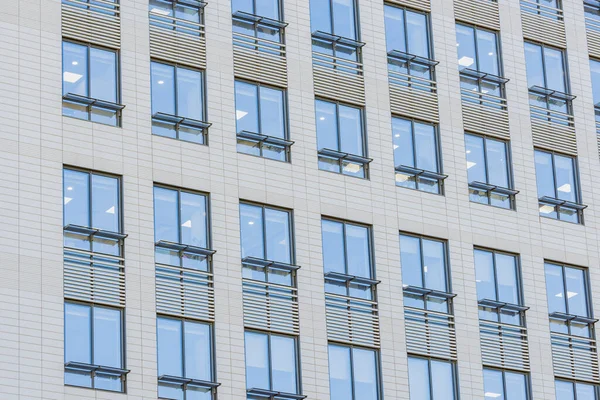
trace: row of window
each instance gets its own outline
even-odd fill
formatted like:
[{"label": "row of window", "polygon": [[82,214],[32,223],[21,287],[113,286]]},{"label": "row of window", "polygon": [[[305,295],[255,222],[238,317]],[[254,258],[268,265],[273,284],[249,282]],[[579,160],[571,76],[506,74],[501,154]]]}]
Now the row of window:
[{"label": "row of window", "polygon": [[[121,308],[65,300],[65,384],[117,391],[125,391],[124,316]],[[157,314],[157,332],[159,396],[163,398],[210,399],[215,387],[214,326],[206,321],[178,318]],[[177,267],[187,271],[213,272],[212,260],[200,251],[184,256],[167,244],[210,250],[210,211],[208,195],[191,191],[156,185],[154,189],[154,226],[157,264]],[[242,202],[240,206],[240,228],[243,279],[289,287],[296,287],[296,270],[288,267],[295,263],[292,211],[266,205]],[[368,225],[323,217],[322,222],[322,249],[326,292],[355,300],[376,300],[372,228]],[[452,294],[448,244],[446,240],[400,233],[401,267],[405,307],[452,314]],[[245,333],[248,399],[264,398],[265,393],[283,393],[280,398],[293,399],[301,393],[299,367],[299,344],[296,336],[247,329]],[[519,255],[475,247],[474,256],[480,320],[525,327],[525,311]],[[109,232],[122,233],[122,192],[119,177],[69,168],[64,169],[64,225],[70,227],[86,227]],[[588,273],[585,269],[546,261],[545,270],[550,326],[553,332],[591,339],[595,338]],[[331,400],[377,400],[381,392],[378,352],[374,349],[329,342]],[[411,356],[408,360],[411,398],[451,399],[457,398],[456,364]],[[485,369],[486,393],[512,393],[518,399],[528,399],[528,376],[507,371]],[[65,234],[66,249],[93,251],[99,256],[115,254],[113,245],[106,245],[104,240],[78,241]],[[557,382],[557,391],[572,390],[596,392],[596,388],[577,383]],[[264,268],[268,264],[277,268]]]}]

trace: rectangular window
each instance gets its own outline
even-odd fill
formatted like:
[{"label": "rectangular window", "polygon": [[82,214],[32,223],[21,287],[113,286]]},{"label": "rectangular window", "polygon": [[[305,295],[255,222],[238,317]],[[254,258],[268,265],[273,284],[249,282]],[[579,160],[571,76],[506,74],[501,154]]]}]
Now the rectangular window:
[{"label": "rectangular window", "polygon": [[[528,376],[522,373],[484,368],[483,372],[484,378],[484,391],[485,400],[529,400],[529,381]],[[559,399],[563,399],[561,396]]]},{"label": "rectangular window", "polygon": [[449,304],[454,295],[450,293],[450,285],[448,260],[446,242],[441,240],[405,234],[400,234],[401,265],[405,306],[413,307],[447,313],[450,312],[451,304]]},{"label": "rectangular window", "polygon": [[65,168],[63,172],[63,214],[65,235],[64,240],[65,247],[119,256],[121,252],[121,240],[126,237],[122,233],[121,200],[121,191],[120,178],[113,176],[94,172]]},{"label": "rectangular window", "polygon": [[232,0],[234,44],[244,47],[273,54],[284,56],[286,54],[281,52],[281,46],[284,42],[284,28],[288,25],[283,20],[283,14],[280,0]]},{"label": "rectangular window", "polygon": [[290,146],[294,143],[288,140],[286,95],[283,90],[267,86],[236,80],[235,87],[236,120],[237,140],[237,148],[239,152],[281,161],[289,161]]},{"label": "rectangular window", "polygon": [[319,169],[362,178],[367,178],[367,167],[371,160],[365,156],[366,152],[366,140],[364,131],[363,112],[361,108],[323,100],[315,100],[317,141],[319,160]]},{"label": "rectangular window", "polygon": [[432,193],[443,194],[443,181],[447,176],[440,173],[441,169],[441,160],[437,125],[401,118],[395,116],[392,120],[393,145],[394,155],[396,185]]},{"label": "rectangular window", "polygon": [[322,219],[322,243],[325,278],[325,292],[370,300],[374,298],[374,287],[378,282],[374,280],[374,271],[372,257],[371,231],[369,227],[352,223],[326,219]]},{"label": "rectangular window", "polygon": [[556,153],[539,150],[535,150],[535,159],[537,187],[540,215],[546,217],[577,223],[582,223],[583,211],[587,206],[581,204],[576,159],[573,157]]},{"label": "rectangular window", "polygon": [[151,65],[152,115],[152,134],[202,144],[206,143],[206,135],[209,124],[205,122],[204,79],[204,73],[201,71],[153,61]]},{"label": "rectangular window", "polygon": [[209,250],[210,242],[208,212],[208,195],[159,186],[154,186],[154,227],[156,247],[156,263],[179,266],[204,271],[208,271],[210,267],[210,259],[214,251]]},{"label": "rectangular window", "polygon": [[465,142],[470,201],[502,208],[515,209],[515,196],[518,192],[513,189],[509,146],[508,142],[489,137],[470,134],[465,134]]},{"label": "rectangular window", "polygon": [[600,3],[596,0],[584,0],[584,10],[586,22],[586,26],[588,30],[596,31],[600,30]]},{"label": "rectangular window", "polygon": [[[593,97],[594,106],[595,110],[596,124],[600,123],[600,61],[592,59],[590,59],[590,65],[592,85]],[[600,2],[599,5],[600,10]]]},{"label": "rectangular window", "polygon": [[524,313],[526,309],[523,305],[521,286],[521,277],[519,261],[517,255],[490,250],[479,249],[475,248],[474,253],[477,293],[479,304],[479,315],[480,319],[500,322],[509,324],[524,325]]},{"label": "rectangular window", "polygon": [[590,384],[579,382],[555,380],[556,400],[598,400],[597,387]]},{"label": "rectangular window", "polygon": [[214,383],[214,374],[212,326],[202,322],[159,316],[157,320],[158,391],[158,397],[162,399],[186,399],[211,400],[213,393],[218,384]]},{"label": "rectangular window", "polygon": [[120,102],[118,55],[116,51],[85,44],[63,41],[62,46],[63,89],[63,115],[67,116],[120,127],[121,121],[121,110],[125,107]]},{"label": "rectangular window", "polygon": [[572,101],[575,97],[570,94],[566,65],[566,56],[564,50],[530,42],[525,42],[525,52],[530,104],[532,108],[532,117],[553,122],[564,125],[569,125],[572,112]]},{"label": "rectangular window", "polygon": [[463,89],[463,100],[478,103],[495,108],[502,108],[504,103],[501,99],[505,98],[505,84],[508,80],[502,77],[502,66],[500,56],[500,47],[499,36],[497,32],[480,28],[480,27],[456,24],[458,62],[460,73],[461,88]]},{"label": "rectangular window", "polygon": [[438,360],[413,357],[408,357],[409,389],[411,399],[448,400],[453,400],[457,399],[458,388],[455,379],[454,365],[450,362]]},{"label": "rectangular window", "polygon": [[563,20],[562,4],[562,0],[521,0],[521,10],[526,12],[535,14],[556,20]]},{"label": "rectangular window", "polygon": [[545,262],[545,273],[547,296],[551,331],[577,336],[589,338],[593,338],[593,325],[595,321],[592,317],[588,278],[588,274],[587,270],[571,266],[557,264]]},{"label": "rectangular window", "polygon": [[329,363],[330,400],[378,400],[380,395],[379,379],[379,363],[378,354],[376,350],[364,348],[344,346],[330,343],[328,347]]},{"label": "rectangular window", "polygon": [[259,400],[276,396],[277,399],[288,400],[296,399],[299,392],[298,365],[298,354],[296,337],[252,331],[245,331],[245,351],[247,399]]},{"label": "rectangular window", "polygon": [[65,384],[75,386],[121,392],[125,392],[125,376],[128,371],[124,369],[122,311],[119,309],[89,304],[66,302],[64,311],[65,325],[64,339],[65,377]]},{"label": "rectangular window", "polygon": [[159,26],[164,29],[175,30],[181,33],[195,36],[199,36],[203,35],[203,26],[204,20],[203,9],[206,4],[204,1],[196,0],[186,1],[160,0],[149,0],[149,12],[151,25]]}]

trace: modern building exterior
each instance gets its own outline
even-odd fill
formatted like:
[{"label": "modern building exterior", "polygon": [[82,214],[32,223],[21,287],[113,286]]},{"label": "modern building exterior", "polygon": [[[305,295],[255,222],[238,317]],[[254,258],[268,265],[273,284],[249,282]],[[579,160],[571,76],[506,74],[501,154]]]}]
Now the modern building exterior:
[{"label": "modern building exterior", "polygon": [[158,0],[5,0],[0,20],[0,372],[0,399],[385,400],[599,400],[600,384],[595,313],[600,313],[600,42],[600,2],[591,0]]}]

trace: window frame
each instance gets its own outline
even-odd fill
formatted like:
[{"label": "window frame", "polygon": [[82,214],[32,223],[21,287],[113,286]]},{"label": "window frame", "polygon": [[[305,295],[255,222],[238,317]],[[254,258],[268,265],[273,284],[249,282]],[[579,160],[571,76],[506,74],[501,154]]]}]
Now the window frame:
[{"label": "window frame", "polygon": [[[64,331],[63,338],[63,358],[64,362],[63,375],[63,381],[65,386],[102,391],[102,392],[127,394],[127,381],[126,376],[131,371],[127,369],[126,360],[127,362],[126,331],[126,317],[125,309],[118,307],[70,299],[65,298],[63,302],[63,318],[65,318],[67,304],[71,304],[90,307],[90,318],[89,322],[90,332],[89,340],[90,350],[90,364],[75,362],[77,361],[66,361],[66,343],[67,337],[65,320],[63,323]],[[101,366],[94,364],[94,311],[97,307],[119,311],[120,327],[119,333],[121,350],[120,355],[121,368],[115,368],[115,370],[120,369],[121,390],[115,391],[106,389],[96,388],[95,381],[96,371],[102,369],[97,367],[113,368],[115,367]],[[91,383],[91,387],[68,384],[64,382],[69,362],[96,368],[91,368],[89,372]],[[75,365],[75,370],[78,370]]]},{"label": "window frame", "polygon": [[[205,18],[204,7],[208,4],[203,0],[157,0],[172,4],[172,16],[166,16],[153,12],[149,8],[150,24],[154,24],[152,20],[155,19],[154,23],[164,29],[182,32],[188,34],[188,29],[183,29],[178,25],[182,25],[185,27],[188,25],[199,25],[198,36],[203,36],[203,27],[205,24]],[[199,21],[198,23],[189,21],[185,21],[179,22],[176,16],[176,8],[178,3],[190,8],[198,9]],[[164,19],[173,19],[174,25],[170,27],[164,24]],[[148,3],[148,4],[150,8],[150,3]]]},{"label": "window frame", "polygon": [[[268,89],[280,91],[282,94],[282,114],[284,118],[283,131],[283,138],[276,137],[267,135],[261,132],[251,132],[242,130],[238,131],[237,117],[236,120],[236,133],[237,141],[236,145],[237,153],[248,155],[281,162],[291,163],[291,147],[294,143],[290,138],[289,98],[287,88],[282,88],[260,82],[235,77],[234,82],[234,106],[237,112],[237,92],[235,87],[238,82],[248,85],[252,85],[256,87],[256,105],[257,113],[256,118],[259,131],[262,131],[261,114],[261,99],[260,101],[261,88],[264,87]],[[265,144],[272,144],[284,147],[284,160],[279,160],[275,158],[264,156]],[[256,140],[259,147],[259,155],[251,154],[247,152],[241,152],[239,149],[239,142],[241,139],[249,141]]]},{"label": "window frame", "polygon": [[352,388],[352,399],[347,400],[362,400],[356,398],[355,387],[356,385],[354,365],[354,349],[364,350],[373,352],[375,357],[375,379],[377,391],[377,400],[382,400],[383,391],[382,386],[382,381],[383,377],[382,370],[382,359],[380,349],[367,347],[363,346],[332,341],[327,341],[328,363],[328,378],[330,381],[331,377],[329,354],[329,349],[331,346],[335,346],[349,349],[349,369]]},{"label": "window frame", "polygon": [[[374,160],[368,157],[368,144],[366,120],[366,112],[365,108],[336,100],[315,97],[314,101],[315,117],[315,127],[317,142],[317,154],[319,170],[356,178],[370,180],[370,171],[369,164]],[[363,155],[359,155],[347,153],[341,151],[342,136],[340,128],[340,106],[343,106],[359,110],[361,119],[361,138]],[[319,135],[316,121],[317,109],[317,102],[322,102],[335,105],[336,131],[336,140],[338,149],[318,148],[318,139]],[[354,164],[361,164],[363,171],[363,176],[353,175],[344,172],[343,164],[345,160]],[[339,172],[320,168],[320,157],[324,157],[338,161]]]},{"label": "window frame", "polygon": [[[254,389],[269,391],[273,396],[273,393],[279,393],[279,396],[286,395],[294,395],[289,399],[301,399],[307,397],[301,395],[302,391],[302,377],[301,368],[300,341],[298,336],[285,334],[276,332],[267,331],[251,328],[244,328],[244,347],[246,344],[246,333],[250,333],[263,335],[267,337],[267,359],[268,367],[269,388],[252,388],[248,387],[247,360],[246,348],[244,348],[244,360],[245,382],[247,397],[253,394],[248,392]],[[272,345],[272,336],[279,336],[294,340],[294,349],[296,361],[295,363],[296,393],[289,393],[277,392],[273,390]]]},{"label": "window frame", "polygon": [[[425,19],[425,31],[427,35],[428,56],[427,59],[434,60],[434,51],[432,30],[431,13],[426,11],[413,8],[400,4],[384,1],[384,16],[386,7],[391,7],[402,11],[404,17],[403,22],[403,27],[405,42],[404,44],[407,51],[403,51],[399,49],[393,49],[389,52],[400,52],[409,55],[414,55],[408,52],[410,39],[408,33],[409,32],[407,22],[406,13],[409,12],[424,15]],[[416,57],[420,58],[424,57],[416,55]],[[433,76],[432,81],[436,78]],[[386,41],[387,43],[387,36]]]},{"label": "window frame", "polygon": [[[116,50],[89,42],[85,42],[63,37],[61,40],[61,75],[64,75],[65,69],[64,44],[67,43],[74,45],[81,46],[86,48],[86,86],[87,96],[80,95],[73,93],[64,93],[64,76],[61,76],[62,110],[61,116],[115,127],[122,128],[123,120],[122,111],[126,106],[122,104],[121,61],[121,54],[120,50]],[[115,54],[115,85],[116,103],[107,100],[97,99],[90,97],[92,77],[91,70],[91,50],[92,48]],[[96,102],[100,102],[100,108],[111,111],[115,113],[115,125],[92,120],[93,110]],[[76,117],[64,114],[65,102],[69,102],[86,107],[87,117],[86,119]]]},{"label": "window frame", "polygon": [[[541,201],[548,196],[538,197],[538,208],[541,208],[541,205],[552,205],[556,214],[556,218],[544,215],[539,210],[538,213],[541,217],[580,225],[584,225],[584,209],[588,207],[582,203],[582,197],[580,177],[578,162],[578,157],[550,150],[534,147],[534,162],[535,160],[535,152],[545,153],[551,155],[552,165],[553,182],[552,183],[555,197],[549,200],[554,200],[557,204]],[[558,191],[555,157],[557,155],[571,159],[573,163],[573,167],[574,183],[575,202],[558,199]],[[568,221],[560,218],[560,212],[557,211],[561,208],[565,208],[569,210],[575,211],[578,219],[577,222]],[[538,175],[536,169],[536,193],[537,191],[537,183]],[[573,207],[574,205],[578,207]]]},{"label": "window frame", "polygon": [[[485,191],[487,196],[487,204],[480,202],[474,201],[470,199],[471,203],[483,204],[502,209],[516,211],[516,195],[520,192],[514,189],[514,177],[512,157],[512,148],[510,140],[506,140],[495,137],[466,131],[464,136],[470,136],[483,139],[483,154],[486,182],[480,182],[486,184],[477,186],[473,185],[477,181],[468,182],[469,191],[474,189],[480,191]],[[505,148],[507,169],[506,174],[508,183],[508,187],[505,188],[489,183],[489,171],[487,147],[488,140],[491,140],[504,143]],[[492,204],[492,195],[495,193],[503,194],[507,196],[509,200],[509,207],[507,208]],[[467,166],[467,181],[468,179],[468,168]],[[465,145],[465,152],[467,150]]]},{"label": "window frame", "polygon": [[[335,25],[335,18],[333,2],[335,0],[309,0],[314,1],[326,2],[329,10],[330,19],[329,24],[330,32],[323,32],[333,36],[349,39],[357,43],[361,41],[360,16],[360,12],[359,5],[357,0],[349,0],[353,2],[354,18],[354,29],[356,34],[354,38],[345,37],[338,34],[334,31]],[[311,32],[313,35],[319,30],[312,30],[312,19],[311,22]],[[309,5],[309,12],[310,10],[310,3]],[[334,54],[335,56],[335,49]],[[360,61],[360,55],[359,58]]]},{"label": "window frame", "polygon": [[[413,354],[412,353],[407,355],[407,365],[410,358],[423,360],[427,360],[428,369],[427,384],[429,391],[429,398],[435,400],[432,383],[433,381],[432,369],[431,367],[433,361],[446,363],[450,364],[452,372],[452,379],[454,386],[453,394],[454,400],[459,400],[460,396],[459,385],[459,381],[458,366],[456,361],[454,361],[429,357]],[[410,394],[410,380],[407,387]],[[407,371],[410,376],[410,369],[411,368],[407,367]]]},{"label": "window frame", "polygon": [[[415,124],[419,124],[431,126],[434,131],[437,171],[431,171],[425,170],[417,166],[412,166],[396,165],[395,158],[394,161],[395,176],[399,173],[406,174],[411,174],[415,179],[415,188],[400,185],[395,177],[395,186],[441,196],[445,196],[445,187],[444,182],[448,175],[443,174],[443,168],[441,138],[439,124],[419,120],[402,116],[392,115],[392,134],[394,134],[393,124],[395,120],[402,120],[410,122],[411,126],[410,133],[411,133],[412,149],[411,147],[414,163],[415,165],[418,161],[415,136],[416,133]],[[437,193],[425,190],[419,188],[421,184],[419,177],[422,175],[429,179],[437,181],[438,189]],[[391,141],[393,145],[394,140]]]},{"label": "window frame", "polygon": [[[502,379],[503,389],[502,398],[506,398],[507,394],[507,387],[506,374],[508,373],[521,375],[524,377],[525,387],[526,400],[533,399],[532,394],[532,390],[531,377],[530,373],[525,372],[517,370],[504,369],[500,368],[492,367],[484,365],[483,367],[483,371],[487,370],[499,372],[502,374]],[[485,390],[485,380],[484,382],[484,392]]]},{"label": "window frame", "polygon": [[[205,69],[191,67],[186,65],[168,61],[154,59],[150,58],[150,96],[152,104],[152,68],[153,64],[158,64],[171,67],[173,68],[173,97],[172,101],[175,109],[175,114],[171,115],[160,111],[151,114],[152,125],[151,130],[153,130],[155,119],[162,123],[172,123],[174,126],[175,137],[170,137],[152,132],[152,135],[202,145],[208,146],[208,128],[213,124],[206,122],[208,109],[207,102],[207,81]],[[200,119],[185,117],[178,115],[179,108],[178,93],[178,72],[179,68],[200,73],[201,77],[200,81],[201,87],[202,115]],[[195,129],[201,131],[202,143],[187,140],[180,137],[180,125],[186,126],[189,129]],[[163,118],[156,116],[163,113]],[[186,124],[186,120],[191,124]],[[179,121],[174,120],[179,119]]]},{"label": "window frame", "polygon": [[[181,353],[179,358],[181,362],[183,375],[185,375],[185,362],[186,358],[185,343],[185,323],[187,322],[206,325],[208,326],[210,337],[210,361],[211,371],[210,371],[212,380],[203,382],[208,384],[200,387],[209,389],[211,394],[211,399],[215,398],[216,389],[221,383],[217,383],[216,352],[215,327],[214,322],[210,322],[183,317],[178,317],[159,313],[156,315],[157,333],[157,352],[156,357],[157,361],[157,389],[160,385],[160,376],[158,376],[158,367],[159,363],[158,358],[158,319],[165,319],[177,321],[181,323]],[[184,399],[186,399],[187,395],[187,385],[192,382],[181,383]],[[183,380],[188,380],[199,381],[193,378],[183,377],[177,377]],[[157,399],[169,399],[160,397],[157,395]]]},{"label": "window frame", "polygon": [[[572,388],[573,398],[574,400],[578,400],[577,389],[577,385],[581,384],[592,387],[594,391],[594,400],[599,400],[600,387],[596,384],[588,382],[583,381],[571,380],[564,378],[560,377],[555,377],[554,382],[554,387],[556,391],[556,383],[560,381],[560,382],[564,382],[570,384]],[[556,398],[556,400],[562,400],[557,398]]]}]

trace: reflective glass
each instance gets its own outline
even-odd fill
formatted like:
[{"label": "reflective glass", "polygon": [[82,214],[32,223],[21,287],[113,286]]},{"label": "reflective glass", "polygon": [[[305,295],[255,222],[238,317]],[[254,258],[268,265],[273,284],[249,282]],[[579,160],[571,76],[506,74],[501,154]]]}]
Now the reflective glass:
[{"label": "reflective glass", "polygon": [[241,204],[240,206],[242,258],[249,257],[265,259],[263,237],[263,228],[262,207],[245,204]]},{"label": "reflective glass", "polygon": [[498,301],[514,304],[520,304],[519,298],[518,285],[516,257],[507,254],[495,253],[496,266],[496,270],[498,281]]},{"label": "reflective glass", "polygon": [[260,87],[260,124],[261,126],[260,133],[270,136],[281,138],[285,138],[284,96],[283,91],[266,87]]},{"label": "reflective glass", "polygon": [[273,385],[272,390],[280,392],[291,393],[297,393],[296,364],[297,366],[296,353],[296,346],[294,338],[275,335],[271,335],[271,353],[272,373]]},{"label": "reflective glass", "polygon": [[65,169],[63,170],[64,222],[65,226],[70,224],[88,227],[91,227],[90,215],[89,192],[89,179],[90,173]]},{"label": "reflective glass", "polygon": [[577,400],[596,400],[596,389],[592,385],[581,383],[576,383],[575,385]]},{"label": "reflective glass", "polygon": [[117,102],[117,61],[115,52],[103,50],[96,48],[90,48],[90,97],[115,103]]},{"label": "reflective glass", "polygon": [[421,265],[421,260],[420,239],[412,236],[400,235],[401,262],[402,276],[403,286],[409,286],[424,287],[423,277]]},{"label": "reflective glass", "polygon": [[492,252],[475,249],[474,252],[474,257],[476,273],[476,283],[478,299],[480,300],[485,299],[496,300],[496,295],[495,278],[493,262],[493,254]]},{"label": "reflective glass", "polygon": [[600,61],[590,59],[590,65],[592,85],[593,97],[593,101],[595,106],[600,106]]},{"label": "reflective glass", "polygon": [[378,396],[377,369],[376,353],[372,350],[354,348],[353,351],[354,388],[354,398],[357,400],[377,400]]},{"label": "reflective glass", "polygon": [[564,285],[562,267],[557,265],[546,263],[545,266],[545,275],[548,306],[549,313],[557,312],[566,313],[567,311],[565,301]]},{"label": "reflective glass", "polygon": [[486,141],[486,149],[488,173],[489,179],[488,183],[497,186],[505,188],[509,187],[507,154],[506,143],[501,141],[487,138]]},{"label": "reflective glass", "polygon": [[121,325],[121,310],[99,307],[94,307],[93,312],[93,324],[94,330],[93,335],[94,345],[94,364],[98,365],[121,368],[122,364],[122,352],[121,347],[122,343],[121,336],[122,332]]},{"label": "reflective glass", "polygon": [[537,183],[537,191],[539,197],[547,196],[553,198],[556,196],[555,191],[553,167],[552,154],[535,150],[535,159]]},{"label": "reflective glass", "polygon": [[408,53],[426,58],[430,58],[429,49],[428,27],[427,16],[423,13],[414,12],[406,10],[406,24],[408,40]]},{"label": "reflective glass", "polygon": [[336,345],[328,345],[329,361],[330,398],[330,400],[353,400],[352,393],[353,391],[351,365],[350,348]]},{"label": "reflective glass", "polygon": [[[319,100],[315,100],[316,112],[316,123],[317,141],[318,149],[326,149],[339,150],[338,137],[338,128],[336,104]],[[315,2],[315,0],[311,0],[311,4]]]},{"label": "reflective glass", "polygon": [[266,236],[267,258],[269,260],[281,262],[290,264],[291,260],[290,235],[289,216],[288,212],[267,208],[265,210],[265,224]]},{"label": "reflective glass", "polygon": [[177,191],[159,187],[154,187],[154,218],[155,240],[158,241],[162,240],[179,243],[179,231],[178,226],[179,216],[178,195]]},{"label": "reflective glass", "polygon": [[[357,39],[355,16],[355,7],[354,0],[326,0],[332,2],[333,18],[333,33],[340,36],[352,39]],[[311,0],[311,2],[318,1],[324,3],[324,0]]]},{"label": "reflective glass", "polygon": [[427,171],[438,172],[437,147],[434,126],[420,123],[414,123],[415,151],[417,160],[416,161],[416,167]]},{"label": "reflective glass", "polygon": [[427,400],[438,400],[436,399],[431,399],[429,377],[429,367],[428,362],[426,359],[410,357],[408,359],[409,385],[410,399]]},{"label": "reflective glass", "polygon": [[346,274],[345,255],[345,249],[343,233],[343,224],[339,222],[328,220],[322,220],[322,232],[324,272],[334,272]]},{"label": "reflective glass", "polygon": [[107,176],[91,174],[92,184],[92,227],[113,232],[119,232],[120,218],[119,189],[119,179]]},{"label": "reflective glass", "polygon": [[556,396],[556,400],[575,400],[575,396],[574,392],[573,383],[569,382],[556,380],[555,383]]},{"label": "reflective glass", "polygon": [[528,400],[527,378],[526,375],[504,371],[505,376],[506,386],[506,392],[507,400]]},{"label": "reflective glass", "polygon": [[473,70],[477,70],[476,59],[477,59],[476,54],[475,31],[472,27],[459,24],[456,25],[457,39],[457,49],[459,69],[468,68]]},{"label": "reflective glass", "polygon": [[346,242],[347,258],[348,262],[347,271],[348,275],[370,278],[371,274],[370,246],[369,239],[369,232],[368,228],[349,224],[346,224]]},{"label": "reflective glass", "polygon": [[512,398],[506,399],[504,392],[504,385],[503,381],[502,372],[497,370],[483,369],[484,383],[484,396],[486,400],[512,400]]},{"label": "reflective glass", "polygon": [[182,353],[183,355],[182,341],[183,337],[182,332],[182,321],[168,318],[157,318],[157,346],[158,368],[158,376],[167,375],[179,377],[183,377],[183,368]]},{"label": "reflective glass", "polygon": [[206,213],[207,209],[206,200],[206,196],[202,195],[185,192],[180,192],[180,200],[181,206],[179,222],[181,229],[181,236],[180,243],[204,248],[208,248],[207,237],[207,217]]},{"label": "reflective glass", "polygon": [[395,166],[405,166],[414,167],[415,165],[413,146],[412,124],[411,121],[399,118],[392,118],[392,124],[393,142],[394,160]]},{"label": "reflective glass", "polygon": [[87,305],[72,303],[65,303],[65,362],[73,361],[90,364],[92,362],[91,345],[92,341],[91,322],[91,308]]},{"label": "reflective glass", "polygon": [[340,147],[340,151],[355,155],[363,155],[362,119],[361,110],[357,108],[339,105],[339,132],[341,145]]},{"label": "reflective glass", "polygon": [[256,9],[254,14],[261,16],[277,20],[280,20],[279,0],[255,0]]},{"label": "reflective glass", "polygon": [[333,28],[331,24],[331,4],[330,0],[310,0],[311,32],[320,31],[329,33],[333,33],[332,30]]},{"label": "reflective glass", "polygon": [[268,336],[265,334],[261,334],[253,332],[246,332],[245,335],[246,373],[247,388],[252,388],[269,389],[270,387],[268,352]]},{"label": "reflective glass", "polygon": [[431,289],[447,292],[447,284],[445,260],[445,248],[444,243],[437,241],[422,239],[423,255],[423,270],[425,278],[425,283],[424,287]]},{"label": "reflective glass", "polygon": [[405,25],[404,21],[405,15],[405,10],[401,8],[385,5],[384,8],[385,20],[386,42],[388,52],[395,50],[403,52],[407,52],[406,46]]},{"label": "reflective glass", "polygon": [[587,293],[585,279],[584,270],[575,268],[567,268],[564,269],[566,286],[566,297],[568,304],[568,313],[572,315],[584,316],[588,316]]},{"label": "reflective glass", "polygon": [[63,94],[71,93],[89,97],[88,90],[88,48],[89,47],[69,42],[62,42],[63,60]]},{"label": "reflective glass", "polygon": [[232,0],[232,12],[234,13],[237,11],[242,11],[251,14],[255,14],[254,5],[254,1],[252,0]]},{"label": "reflective glass", "polygon": [[254,133],[259,133],[258,108],[258,87],[248,83],[237,81],[236,80],[235,85],[236,124],[237,128],[237,132],[246,131]]},{"label": "reflective glass", "polygon": [[560,91],[561,92],[566,92],[564,59],[563,52],[560,50],[544,47],[544,59],[547,88]]},{"label": "reflective glass", "polygon": [[177,70],[177,115],[181,117],[185,117],[198,120],[203,120],[203,80],[201,72],[178,67]]},{"label": "reflective glass", "polygon": [[478,55],[478,70],[482,72],[489,73],[495,75],[499,75],[499,63],[497,41],[496,33],[480,29],[477,29],[476,35]]},{"label": "reflective glass", "polygon": [[435,361],[431,360],[431,383],[433,395],[433,400],[455,400],[455,387],[453,370],[452,365],[448,362]]},{"label": "reflective glass", "polygon": [[557,199],[566,200],[573,202],[577,202],[576,192],[575,173],[574,162],[573,158],[559,155],[554,155],[554,164],[556,176],[556,181]]},{"label": "reflective glass", "polygon": [[195,379],[207,381],[212,381],[211,342],[211,338],[210,325],[185,321],[184,324],[185,362],[185,377]]},{"label": "reflective glass", "polygon": [[525,43],[525,47],[526,65],[528,85],[530,87],[535,86],[546,87],[542,55],[542,47],[538,45],[526,42]]}]

